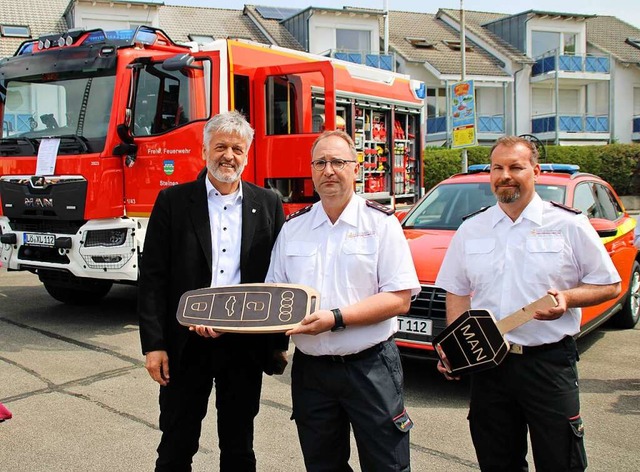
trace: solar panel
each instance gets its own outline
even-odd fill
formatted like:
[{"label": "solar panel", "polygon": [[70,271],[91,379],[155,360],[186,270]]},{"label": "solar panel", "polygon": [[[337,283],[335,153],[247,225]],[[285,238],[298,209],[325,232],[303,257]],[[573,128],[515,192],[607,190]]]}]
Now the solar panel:
[{"label": "solar panel", "polygon": [[261,16],[265,19],[282,20],[291,16],[295,14],[300,11],[300,9],[292,8],[277,7],[267,6],[256,6],[256,9]]}]

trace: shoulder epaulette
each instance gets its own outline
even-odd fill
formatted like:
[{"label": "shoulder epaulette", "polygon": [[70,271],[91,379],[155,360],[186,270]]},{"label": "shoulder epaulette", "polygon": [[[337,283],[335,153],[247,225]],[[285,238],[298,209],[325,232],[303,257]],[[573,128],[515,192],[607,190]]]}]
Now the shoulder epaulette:
[{"label": "shoulder epaulette", "polygon": [[477,215],[485,211],[491,207],[489,206],[485,206],[476,211],[466,215],[462,217],[462,221],[464,221]]},{"label": "shoulder epaulette", "polygon": [[557,207],[576,214],[581,214],[582,212],[581,210],[571,207],[565,205],[561,203],[553,201],[550,201],[551,204]]},{"label": "shoulder epaulette", "polygon": [[366,200],[366,204],[367,206],[384,213],[388,215],[393,215],[395,212],[395,210],[379,203],[375,201],[370,200]]},{"label": "shoulder epaulette", "polygon": [[313,205],[309,205],[305,207],[290,214],[286,217],[286,221],[288,221],[299,216],[309,212],[313,207]]}]

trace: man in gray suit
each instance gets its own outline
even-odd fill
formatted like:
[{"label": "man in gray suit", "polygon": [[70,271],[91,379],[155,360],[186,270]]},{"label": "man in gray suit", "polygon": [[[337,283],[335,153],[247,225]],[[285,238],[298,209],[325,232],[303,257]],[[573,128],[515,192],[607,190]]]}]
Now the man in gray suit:
[{"label": "man in gray suit", "polygon": [[240,113],[234,111],[216,115],[204,127],[203,153],[207,166],[207,174],[194,181],[165,189],[159,193],[149,221],[141,267],[139,301],[140,333],[148,373],[160,386],[160,427],[162,435],[155,471],[188,471],[197,450],[201,427],[214,381],[216,386],[216,402],[221,471],[256,471],[256,461],[253,449],[253,422],[259,408],[262,373],[283,373],[288,339],[284,335],[222,334],[203,327],[189,329],[177,324],[176,311],[181,294],[189,290],[214,286],[263,282],[268,269],[271,250],[284,220],[283,206],[274,192],[240,180],[253,137],[253,129]]}]

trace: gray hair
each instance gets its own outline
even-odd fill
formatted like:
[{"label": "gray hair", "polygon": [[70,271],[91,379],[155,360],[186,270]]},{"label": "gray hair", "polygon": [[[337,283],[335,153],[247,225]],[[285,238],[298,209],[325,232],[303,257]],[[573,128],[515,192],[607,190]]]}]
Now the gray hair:
[{"label": "gray hair", "polygon": [[314,151],[320,141],[327,138],[332,136],[336,136],[342,139],[349,145],[350,151],[352,155],[353,160],[357,160],[357,153],[354,142],[350,135],[344,131],[340,130],[334,130],[330,131],[326,131],[319,135],[316,139],[312,145],[311,150],[311,155],[313,156]]},{"label": "gray hair", "polygon": [[530,157],[530,161],[533,166],[537,165],[539,160],[539,152],[537,147],[534,143],[527,139],[517,136],[503,136],[497,140],[490,150],[490,158],[497,146],[501,145],[507,147],[514,147],[519,144],[529,149],[531,153]]},{"label": "gray hair", "polygon": [[216,115],[207,122],[203,131],[203,142],[206,150],[208,147],[212,134],[219,133],[225,133],[236,134],[246,142],[248,150],[252,142],[254,135],[254,131],[251,126],[245,118],[240,112],[234,110],[232,111],[222,112]]}]

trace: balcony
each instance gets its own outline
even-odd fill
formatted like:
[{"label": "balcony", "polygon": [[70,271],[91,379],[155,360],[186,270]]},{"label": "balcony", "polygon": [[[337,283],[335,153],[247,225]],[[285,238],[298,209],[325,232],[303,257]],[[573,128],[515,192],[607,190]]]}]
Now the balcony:
[{"label": "balcony", "polygon": [[532,132],[535,134],[552,132],[556,132],[556,122],[558,127],[558,132],[575,133],[609,133],[609,117],[605,115],[591,116],[593,115],[551,115],[549,116],[537,117],[532,119]]},{"label": "balcony", "polygon": [[340,50],[331,49],[320,54],[321,55],[345,61],[389,71],[395,71],[395,56],[393,53],[387,54],[376,53],[364,51],[346,50]]},{"label": "balcony", "polygon": [[571,85],[579,86],[597,82],[610,80],[610,56],[583,55],[551,54],[537,59],[532,68],[531,83],[560,80],[564,86]]}]

